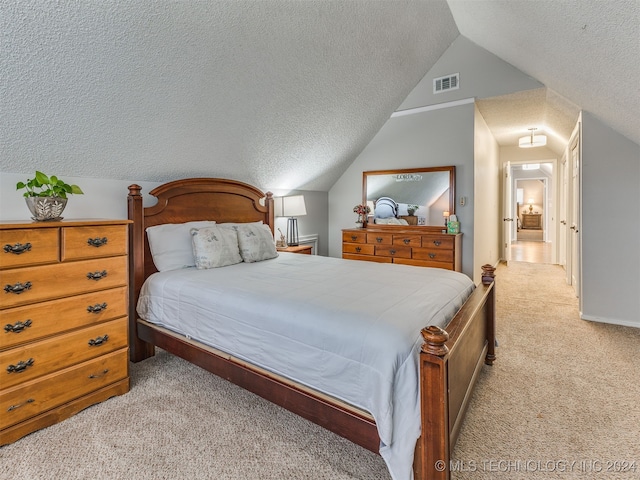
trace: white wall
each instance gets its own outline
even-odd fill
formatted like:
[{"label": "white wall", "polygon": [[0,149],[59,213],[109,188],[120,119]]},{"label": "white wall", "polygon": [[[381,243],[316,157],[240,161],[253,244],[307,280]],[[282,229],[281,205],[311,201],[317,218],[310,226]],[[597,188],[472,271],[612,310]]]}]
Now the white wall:
[{"label": "white wall", "polygon": [[473,280],[478,284],[481,280],[481,266],[485,264],[496,265],[500,259],[501,223],[500,219],[501,209],[499,202],[500,198],[501,180],[499,158],[499,147],[478,109],[475,107],[474,138],[474,238],[474,257]]},{"label": "white wall", "polygon": [[[391,118],[333,186],[329,193],[329,256],[341,257],[341,229],[354,227],[356,217],[352,210],[353,206],[361,202],[362,196],[362,171],[454,165],[456,169],[456,204],[455,212],[461,224],[462,239],[462,270],[469,276],[473,276],[474,173],[474,104],[470,102],[463,105],[415,114]],[[463,207],[458,204],[460,196],[466,197],[468,203]]]},{"label": "white wall", "polygon": [[582,112],[582,197],[581,201],[582,223],[580,227],[582,246],[582,318],[592,320],[640,327],[640,200],[640,146],[614,131],[588,112]]},{"label": "white wall", "polygon": [[[81,195],[71,195],[63,214],[64,218],[103,218],[126,219],[128,186],[135,183],[142,187],[144,206],[151,206],[156,200],[147,193],[161,183],[155,182],[145,182],[134,180],[114,180],[63,176],[63,180],[71,184],[78,184],[85,193]],[[308,235],[318,235],[318,254],[328,256],[328,215],[327,210],[328,196],[327,192],[305,191],[281,191],[273,190],[274,195],[283,194],[304,194],[307,214],[298,218],[299,234],[303,236]],[[29,175],[0,172],[0,221],[15,220],[29,220],[30,214],[21,192],[16,190],[16,183],[34,177]],[[276,227],[280,226],[286,234],[286,219],[277,218],[275,222]],[[46,169],[46,164],[42,170],[48,174],[54,173]],[[265,192],[270,188],[260,188]]]}]

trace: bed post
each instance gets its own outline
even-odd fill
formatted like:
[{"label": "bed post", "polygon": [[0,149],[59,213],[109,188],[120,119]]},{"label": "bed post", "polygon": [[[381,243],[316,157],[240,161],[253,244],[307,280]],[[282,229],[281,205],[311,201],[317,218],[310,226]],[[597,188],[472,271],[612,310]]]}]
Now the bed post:
[{"label": "bed post", "polygon": [[449,391],[447,365],[447,357],[449,350],[445,343],[449,338],[448,333],[440,327],[430,326],[422,329],[421,333],[425,341],[420,354],[420,390],[422,417],[422,434],[418,440],[415,453],[414,468],[415,480],[449,480],[450,445],[449,428]]},{"label": "bed post", "polygon": [[483,268],[482,280],[465,304],[448,325],[446,331],[436,326],[429,326],[420,331],[424,340],[419,357],[421,415],[422,419],[421,436],[417,441],[414,458],[414,480],[450,480],[451,451],[454,446],[478,376],[483,364],[492,365],[495,360],[495,297],[494,268],[486,264]]},{"label": "bed post", "polygon": [[137,362],[143,360],[155,354],[154,346],[139,339],[137,333],[137,320],[136,303],[144,278],[144,237],[143,204],[140,185],[133,184],[129,186],[129,192],[127,200],[128,206],[128,219],[133,221],[129,226],[129,252],[128,256],[129,262],[129,337],[130,361]]},{"label": "bed post", "polygon": [[[495,331],[495,305],[496,301],[495,294],[495,288],[491,288],[487,302],[487,332],[488,348],[485,363],[492,366],[496,358],[495,351],[496,342]],[[483,285],[492,285],[495,280],[495,269],[491,264],[486,264],[481,267],[482,271],[482,275],[481,280]]]}]

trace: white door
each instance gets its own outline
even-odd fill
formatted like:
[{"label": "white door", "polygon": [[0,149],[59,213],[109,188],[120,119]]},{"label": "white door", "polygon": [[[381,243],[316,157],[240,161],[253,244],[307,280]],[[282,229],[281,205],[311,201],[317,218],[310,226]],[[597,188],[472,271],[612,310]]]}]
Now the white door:
[{"label": "white door", "polygon": [[503,229],[504,251],[503,257],[508,266],[511,259],[512,226],[514,221],[512,207],[513,202],[512,193],[512,179],[510,162],[506,162],[503,167],[504,169],[504,183],[503,190],[504,194],[503,201]]},{"label": "white door", "polygon": [[571,172],[572,177],[571,182],[572,193],[571,196],[571,206],[570,231],[569,235],[570,241],[571,269],[570,276],[572,285],[574,289],[576,296],[580,297],[580,287],[579,283],[580,275],[580,196],[580,149],[579,132],[572,140],[570,144]]},{"label": "white door", "polygon": [[559,212],[560,216],[559,227],[557,238],[558,242],[558,263],[566,269],[567,265],[567,224],[568,212],[567,208],[568,182],[568,163],[566,158],[564,157],[559,170],[560,178],[560,203]]}]

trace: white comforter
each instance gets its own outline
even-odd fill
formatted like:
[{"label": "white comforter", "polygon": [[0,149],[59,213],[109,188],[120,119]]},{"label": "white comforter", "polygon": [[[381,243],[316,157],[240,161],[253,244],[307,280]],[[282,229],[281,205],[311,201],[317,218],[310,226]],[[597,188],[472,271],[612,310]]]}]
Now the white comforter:
[{"label": "white comforter", "polygon": [[395,480],[412,478],[413,453],[420,430],[418,355],[422,341],[420,329],[431,324],[445,326],[473,290],[473,282],[465,275],[440,269],[381,264],[317,256],[281,253],[278,258],[250,264],[245,263],[209,270],[184,269],[153,274],[143,286],[137,308],[141,318],[180,333],[347,402],[370,412],[375,419],[381,441],[380,452]]}]

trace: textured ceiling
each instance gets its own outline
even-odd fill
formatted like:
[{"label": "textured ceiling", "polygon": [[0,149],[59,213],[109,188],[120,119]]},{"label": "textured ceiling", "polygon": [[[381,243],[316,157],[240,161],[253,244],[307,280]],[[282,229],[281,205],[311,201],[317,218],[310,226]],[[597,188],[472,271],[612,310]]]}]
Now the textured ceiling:
[{"label": "textured ceiling", "polygon": [[586,109],[635,142],[640,144],[640,1],[430,0],[426,1],[326,0],[205,1],[129,0],[82,1],[4,0],[0,3],[0,172],[30,173],[37,168],[61,175],[158,181],[194,176],[216,176],[240,179],[262,187],[328,190],[460,33],[543,84],[548,88],[479,101],[479,107],[500,145],[509,145],[533,125],[549,134],[552,149],[562,151],[580,109]]},{"label": "textured ceiling", "polygon": [[214,176],[236,178],[262,187],[328,190],[458,34],[446,1],[289,1],[210,1],[124,0],[87,1],[3,0],[1,4],[0,109],[2,116],[0,172],[30,172],[46,163],[48,171],[69,175],[161,181],[192,176]]},{"label": "textured ceiling", "polygon": [[640,20],[640,0],[447,0],[460,33],[482,47],[545,85],[548,92],[525,92],[515,96],[511,115],[505,98],[496,99],[495,104],[488,100],[480,103],[482,113],[491,117],[487,122],[498,140],[502,145],[517,144],[517,138],[530,127],[536,127],[550,134],[555,142],[560,138],[566,144],[579,110],[589,111],[616,130],[640,145]]}]

